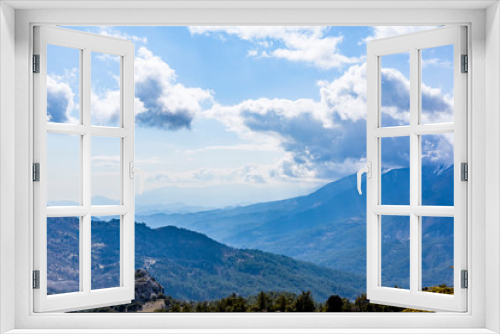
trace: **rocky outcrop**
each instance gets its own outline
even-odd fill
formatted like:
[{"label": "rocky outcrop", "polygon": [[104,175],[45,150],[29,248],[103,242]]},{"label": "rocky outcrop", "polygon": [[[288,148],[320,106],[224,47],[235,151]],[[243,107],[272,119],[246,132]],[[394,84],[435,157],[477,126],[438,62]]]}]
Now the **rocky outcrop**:
[{"label": "rocky outcrop", "polygon": [[164,288],[152,277],[150,275],[148,271],[144,269],[137,269],[135,273],[135,301],[147,301],[152,300],[157,298],[159,294],[163,294]]}]

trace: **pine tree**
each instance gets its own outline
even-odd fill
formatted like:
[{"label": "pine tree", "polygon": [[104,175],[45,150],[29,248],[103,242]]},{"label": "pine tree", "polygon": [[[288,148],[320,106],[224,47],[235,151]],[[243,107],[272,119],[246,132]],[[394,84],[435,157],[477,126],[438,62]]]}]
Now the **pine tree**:
[{"label": "pine tree", "polygon": [[277,300],[275,304],[275,311],[284,312],[286,312],[287,307],[288,303],[286,298],[282,293]]},{"label": "pine tree", "polygon": [[337,295],[331,295],[326,302],[326,312],[342,312],[343,302],[341,298]]},{"label": "pine tree", "polygon": [[296,312],[314,312],[316,308],[310,291],[305,292],[303,291],[301,295],[297,298],[296,305],[295,310],[296,308]]},{"label": "pine tree", "polygon": [[257,298],[256,307],[257,305],[257,310],[261,312],[267,312],[269,308],[270,301],[269,296],[264,292],[262,291],[258,294]]}]

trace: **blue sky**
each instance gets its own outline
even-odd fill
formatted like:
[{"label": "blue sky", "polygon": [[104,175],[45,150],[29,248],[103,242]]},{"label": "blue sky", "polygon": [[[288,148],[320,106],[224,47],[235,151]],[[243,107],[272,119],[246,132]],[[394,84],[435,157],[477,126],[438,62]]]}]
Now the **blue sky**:
[{"label": "blue sky", "polygon": [[[355,172],[364,164],[366,153],[366,84],[365,69],[366,41],[421,30],[429,27],[70,27],[79,30],[128,39],[135,43],[136,55],[135,73],[136,87],[136,165],[146,172],[146,191],[143,197],[137,197],[138,203],[218,207],[287,198],[306,193],[336,179]],[[79,88],[78,51],[50,46],[48,60],[48,120],[58,122],[78,122]],[[453,106],[452,45],[422,52],[424,122],[453,121]],[[92,54],[92,125],[116,126],[119,107],[118,61],[106,55]],[[408,77],[408,58],[402,55],[383,58],[383,96],[382,107],[384,125],[403,125],[407,121]],[[116,144],[97,139],[93,143],[93,195],[116,199],[117,155]],[[62,184],[76,176],[64,170],[59,158],[50,158],[65,150],[69,142],[52,140],[49,145],[49,200],[78,200]],[[452,139],[443,136],[426,142],[427,161],[437,164],[449,164]],[[397,168],[401,163],[401,156],[390,154],[383,158],[388,168]],[[396,140],[393,149],[388,151],[396,152],[398,145]]]}]

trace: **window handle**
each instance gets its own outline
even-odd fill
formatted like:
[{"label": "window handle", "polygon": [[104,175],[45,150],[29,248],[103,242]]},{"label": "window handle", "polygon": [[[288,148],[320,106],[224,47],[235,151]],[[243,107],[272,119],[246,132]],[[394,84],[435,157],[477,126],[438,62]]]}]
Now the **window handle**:
[{"label": "window handle", "polygon": [[141,169],[134,167],[134,163],[132,160],[129,164],[129,177],[132,179],[134,179],[135,173],[138,173],[140,177],[140,189],[139,194],[142,195],[144,188],[144,182],[145,176],[144,178],[144,173]]},{"label": "window handle", "polygon": [[371,162],[367,162],[366,167],[361,168],[357,173],[357,188],[360,195],[362,194],[361,185],[361,178],[363,173],[367,173],[367,178],[371,178]]}]

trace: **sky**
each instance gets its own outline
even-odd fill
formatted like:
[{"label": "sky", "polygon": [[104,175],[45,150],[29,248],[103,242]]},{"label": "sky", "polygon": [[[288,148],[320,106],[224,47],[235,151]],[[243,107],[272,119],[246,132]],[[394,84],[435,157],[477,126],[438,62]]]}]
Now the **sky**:
[{"label": "sky", "polygon": [[[258,27],[199,26],[195,27],[67,27],[73,29],[131,40],[135,45],[135,71],[136,165],[146,173],[145,195],[135,197],[138,204],[170,207],[223,207],[288,198],[309,193],[325,184],[354,173],[365,164],[366,156],[366,44],[371,40],[424,30],[433,27]],[[79,123],[79,50],[48,46],[47,120],[51,122]],[[422,50],[422,123],[453,122],[453,46]],[[78,201],[78,137],[48,134],[48,201]],[[92,97],[92,126],[116,126],[119,122],[119,57],[93,53],[91,73]],[[382,126],[408,125],[409,119],[409,56],[405,54],[382,56]],[[114,138],[92,138],[92,195],[97,205],[115,201],[119,198],[119,140]],[[453,164],[453,135],[423,137],[423,164],[440,166]],[[386,169],[408,166],[407,138],[385,140],[382,162]]]}]

